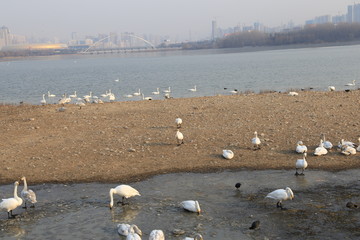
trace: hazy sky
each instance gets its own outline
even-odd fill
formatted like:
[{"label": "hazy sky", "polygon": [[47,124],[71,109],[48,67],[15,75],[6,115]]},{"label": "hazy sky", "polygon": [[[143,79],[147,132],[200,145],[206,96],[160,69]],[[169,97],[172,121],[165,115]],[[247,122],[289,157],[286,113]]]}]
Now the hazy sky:
[{"label": "hazy sky", "polygon": [[355,1],[343,0],[176,0],[104,0],[98,1],[86,0],[0,0],[0,26],[7,26],[12,34],[42,37],[57,37],[61,39],[69,39],[72,32],[76,32],[79,37],[101,33],[107,34],[111,32],[132,32],[138,35],[147,34],[166,36],[171,36],[172,39],[184,40],[189,39],[191,33],[192,41],[211,36],[211,21],[216,19],[219,27],[224,28],[233,27],[237,25],[251,25],[255,22],[260,22],[267,26],[273,27],[285,24],[292,20],[296,24],[303,24],[307,20],[316,16],[327,15],[347,14],[347,5],[351,5]]}]

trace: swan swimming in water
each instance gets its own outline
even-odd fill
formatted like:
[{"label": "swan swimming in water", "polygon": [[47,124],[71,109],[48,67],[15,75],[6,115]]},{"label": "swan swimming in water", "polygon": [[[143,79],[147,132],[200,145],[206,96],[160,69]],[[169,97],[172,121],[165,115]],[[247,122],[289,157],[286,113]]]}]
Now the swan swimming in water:
[{"label": "swan swimming in water", "polygon": [[288,199],[292,200],[294,197],[294,195],[292,191],[289,187],[286,187],[286,189],[278,189],[274,191],[267,194],[266,198],[269,198],[277,200],[277,207],[283,209],[282,205],[282,201],[288,200]]},{"label": "swan swimming in water", "polygon": [[33,204],[37,203],[36,196],[35,192],[33,190],[29,189],[28,188],[26,178],[24,176],[20,179],[23,181],[24,185],[24,187],[22,191],[21,192],[21,196],[24,201],[25,205],[24,208],[28,208],[27,207],[26,203],[28,202],[32,204],[31,208],[36,206]]},{"label": "swan swimming in water", "polygon": [[226,159],[230,159],[229,160],[233,158],[234,157],[234,153],[230,150],[223,150],[222,156]]},{"label": "swan swimming in water", "polygon": [[193,212],[200,214],[201,210],[200,206],[198,201],[191,200],[187,200],[180,203],[181,207],[188,211]]},{"label": "swan swimming in water", "polygon": [[2,202],[0,202],[0,208],[2,209],[6,209],[8,213],[8,218],[15,218],[13,217],[17,216],[12,214],[12,210],[16,209],[17,207],[22,205],[23,201],[17,194],[17,190],[19,183],[17,180],[14,184],[14,197],[12,198],[2,199]]},{"label": "swan swimming in water", "polygon": [[[303,157],[302,159],[298,159],[296,162],[295,167],[296,167],[296,171],[295,175],[304,175],[304,170],[307,168],[308,164],[306,160],[307,153],[305,152],[303,153]],[[298,169],[300,169],[303,171],[300,173],[298,173]]]},{"label": "swan swimming in water", "polygon": [[165,236],[162,230],[152,230],[149,236],[149,240],[165,240]]},{"label": "swan swimming in water", "polygon": [[133,96],[140,96],[141,94],[141,90],[139,89],[138,88],[138,92],[133,93]]},{"label": "swan swimming in water", "polygon": [[297,143],[296,150],[297,153],[303,153],[307,152],[307,148],[303,143],[302,141],[298,141]]},{"label": "swan swimming in water", "polygon": [[159,89],[159,88],[156,89],[158,90],[151,93],[154,95],[159,95],[160,94]]},{"label": "swan swimming in water", "polygon": [[345,84],[345,86],[355,86],[355,81],[357,80],[354,80],[350,83]]},{"label": "swan swimming in water", "polygon": [[163,93],[171,93],[171,87],[168,87],[168,89],[163,90]]},{"label": "swan swimming in water", "polygon": [[135,196],[141,196],[139,192],[135,189],[132,187],[128,185],[123,184],[121,185],[120,185],[115,188],[111,188],[109,193],[110,197],[110,202],[109,206],[111,210],[113,206],[113,194],[116,194],[121,196],[122,197],[122,201],[121,202],[123,206],[125,203],[125,199],[128,198]]},{"label": "swan swimming in water", "polygon": [[194,88],[190,89],[187,89],[192,92],[196,92],[197,91],[196,86],[195,84]]}]

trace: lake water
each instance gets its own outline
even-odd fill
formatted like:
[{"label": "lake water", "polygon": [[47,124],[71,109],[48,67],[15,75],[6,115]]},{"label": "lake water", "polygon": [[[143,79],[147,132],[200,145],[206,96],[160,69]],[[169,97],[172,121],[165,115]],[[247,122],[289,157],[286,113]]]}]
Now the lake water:
[{"label": "lake water", "polygon": [[[196,233],[202,234],[205,240],[214,239],[222,240],[249,239],[360,239],[360,208],[352,209],[346,207],[347,202],[360,203],[360,171],[354,170],[335,172],[316,171],[310,170],[305,172],[305,176],[295,176],[294,171],[276,170],[266,170],[264,171],[229,171],[203,174],[195,173],[187,173],[167,174],[153,177],[147,180],[129,184],[140,192],[141,196],[128,199],[128,205],[116,205],[109,211],[109,190],[117,185],[93,183],[79,184],[50,184],[32,185],[29,178],[28,183],[37,194],[38,203],[35,208],[25,210],[20,208],[15,209],[14,214],[20,214],[14,219],[7,219],[7,214],[3,209],[0,213],[0,239],[126,239],[118,236],[116,227],[118,223],[136,224],[143,232],[143,239],[147,239],[152,229],[162,229],[167,239],[181,240],[186,236],[192,236]],[[287,210],[276,209],[276,201],[264,197],[273,190],[288,187],[293,190],[295,197],[292,201],[284,201],[283,205]],[[179,204],[182,200],[199,200],[202,211],[200,215],[184,211]],[[0,186],[0,198],[12,197],[13,185]],[[260,220],[260,227],[256,230],[249,230],[252,221]],[[185,234],[178,236],[172,235],[175,229],[182,229]],[[235,187],[236,182],[242,183],[239,191]],[[121,199],[115,195],[115,202]]]},{"label": "lake water", "polygon": [[[333,85],[339,90],[345,89],[345,84],[359,78],[360,74],[360,44],[350,46],[342,46],[242,52],[237,49],[215,50],[182,51],[126,54],[54,56],[0,62],[0,103],[17,103],[21,101],[34,104],[39,104],[43,94],[50,92],[57,95],[50,103],[56,103],[63,93],[72,94],[75,90],[80,98],[91,91],[98,96],[110,89],[116,95],[116,101],[140,100],[142,97],[125,98],[124,95],[132,94],[140,89],[146,97],[151,96],[155,99],[164,99],[163,94],[157,95],[151,95],[158,87],[161,91],[170,87],[172,91],[171,96],[175,98],[186,97],[211,96],[221,94],[229,94],[229,90],[237,89],[244,92],[248,90],[257,92],[269,90],[284,91],[291,89],[310,88],[317,90],[327,90],[328,85]],[[187,90],[197,85],[197,92],[192,92]]]}]

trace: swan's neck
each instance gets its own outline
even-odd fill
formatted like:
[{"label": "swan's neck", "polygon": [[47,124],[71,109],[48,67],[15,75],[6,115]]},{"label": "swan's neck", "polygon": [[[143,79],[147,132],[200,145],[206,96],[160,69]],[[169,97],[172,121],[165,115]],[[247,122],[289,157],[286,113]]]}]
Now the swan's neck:
[{"label": "swan's neck", "polygon": [[17,199],[19,198],[17,194],[17,192],[18,184],[15,184],[14,189],[14,198]]},{"label": "swan's neck", "polygon": [[26,178],[23,179],[24,183],[24,189],[26,192],[28,188]]},{"label": "swan's neck", "polygon": [[114,206],[113,205],[113,195],[114,189],[110,189],[109,196],[110,194],[110,207]]}]

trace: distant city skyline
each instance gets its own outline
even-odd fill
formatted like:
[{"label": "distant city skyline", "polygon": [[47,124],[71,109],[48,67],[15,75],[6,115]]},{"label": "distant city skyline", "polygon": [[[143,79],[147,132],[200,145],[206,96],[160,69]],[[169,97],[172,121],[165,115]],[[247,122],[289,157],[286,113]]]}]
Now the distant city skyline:
[{"label": "distant city skyline", "polygon": [[36,0],[19,2],[11,0],[6,0],[1,3],[0,26],[7,26],[12,34],[23,35],[27,37],[57,39],[61,41],[70,40],[73,32],[79,38],[84,38],[88,35],[107,34],[112,33],[131,32],[141,35],[145,34],[169,38],[173,41],[200,40],[212,38],[212,21],[216,21],[217,27],[222,28],[250,25],[258,22],[270,27],[285,25],[292,21],[294,25],[304,25],[306,21],[317,16],[346,14],[348,6],[360,1],[351,1],[321,0],[314,1],[306,0],[276,0],[272,1],[264,0],[245,1],[241,0],[199,0],[195,1],[185,0],[181,1],[157,0],[150,1],[142,0],[129,1],[107,0],[100,2],[93,2],[81,0],[74,1],[64,0],[56,4],[52,1],[44,0]]}]

